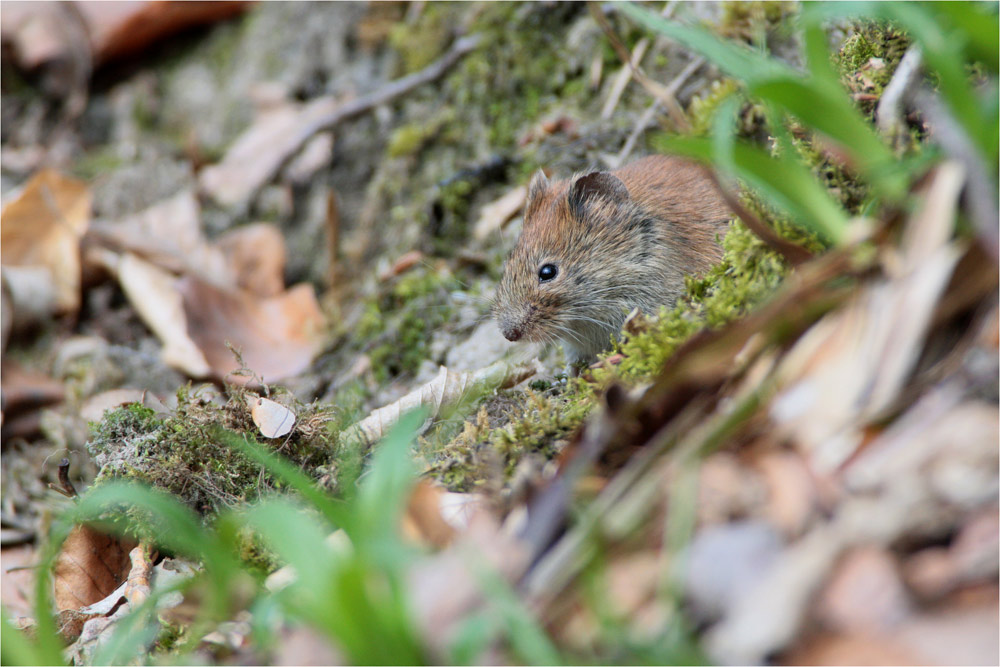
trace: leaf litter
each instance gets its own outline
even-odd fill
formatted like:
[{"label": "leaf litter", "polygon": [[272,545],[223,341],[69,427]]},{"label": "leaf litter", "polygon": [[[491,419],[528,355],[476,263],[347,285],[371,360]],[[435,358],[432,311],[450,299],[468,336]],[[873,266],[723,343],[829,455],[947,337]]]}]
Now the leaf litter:
[{"label": "leaf litter", "polygon": [[[501,502],[483,493],[454,494],[421,480],[408,499],[399,530],[422,550],[407,579],[422,635],[438,661],[445,661],[463,622],[501,598],[490,568],[560,644],[597,656],[610,619],[595,617],[591,597],[606,594],[613,615],[628,620],[626,635],[636,642],[663,639],[693,609],[708,657],[718,662],[942,661],[938,648],[962,638],[963,651],[942,656],[959,661],[994,662],[995,648],[983,641],[984,629],[996,632],[996,401],[978,395],[976,357],[996,358],[995,266],[961,240],[949,240],[965,175],[949,163],[934,170],[919,193],[925,204],[904,225],[901,242],[878,232],[847,248],[802,262],[774,298],[741,321],[690,337],[643,385],[624,391],[604,362],[586,374],[600,389],[597,407],[580,430],[569,430],[555,459],[524,469],[526,492]],[[465,400],[522,381],[528,374],[502,364],[463,374],[441,367],[434,379],[396,402],[349,418],[269,392],[268,382],[297,375],[321,353],[324,321],[311,287],[284,288],[286,252],[281,233],[266,223],[241,227],[209,243],[202,233],[196,199],[189,190],[132,218],[94,222],[74,240],[114,274],[132,304],[163,344],[164,359],[189,375],[231,382],[221,399],[182,393],[173,411],[151,411],[135,393],[95,397],[88,415],[125,402],[105,416],[101,444],[108,469],[135,458],[108,450],[160,439],[161,451],[197,461],[219,428],[262,435],[330,486],[337,473],[307,445],[374,445],[412,406],[430,408],[429,426]],[[263,117],[217,166],[202,171],[201,186],[218,199],[243,206],[292,159],[308,136],[270,150],[260,172],[239,157]],[[482,210],[476,237],[494,235],[524,204],[517,187]],[[184,473],[182,483],[195,485],[198,509],[241,502],[241,490],[212,488],[213,478]],[[206,640],[234,651],[245,642],[250,627],[242,617],[222,626]],[[401,274],[423,255],[398,253],[401,259],[386,275]],[[477,657],[496,662],[510,658],[494,641]],[[610,548],[596,566],[590,546],[595,535]],[[140,599],[148,567],[133,563]],[[333,147],[318,147],[313,163],[328,161]],[[622,346],[614,362],[628,365],[628,348]],[[639,339],[648,325],[638,323],[629,335]],[[106,631],[95,627],[80,650]],[[233,183],[215,179],[226,167]]]}]

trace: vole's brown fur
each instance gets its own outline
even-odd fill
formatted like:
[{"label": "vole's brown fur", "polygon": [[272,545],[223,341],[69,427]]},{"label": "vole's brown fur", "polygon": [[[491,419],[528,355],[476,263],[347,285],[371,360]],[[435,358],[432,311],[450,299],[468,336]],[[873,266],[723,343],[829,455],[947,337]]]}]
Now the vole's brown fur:
[{"label": "vole's brown fur", "polygon": [[[521,237],[506,263],[492,310],[505,336],[511,340],[562,341],[571,362],[588,361],[609,344],[620,329],[627,313],[636,307],[653,313],[662,305],[672,305],[684,288],[684,275],[702,273],[722,258],[718,240],[725,232],[730,213],[709,176],[701,167],[675,157],[648,156],[613,172],[593,172],[550,184],[540,171],[530,185]],[[539,277],[540,267],[551,263],[558,269],[555,278],[543,282]]]}]

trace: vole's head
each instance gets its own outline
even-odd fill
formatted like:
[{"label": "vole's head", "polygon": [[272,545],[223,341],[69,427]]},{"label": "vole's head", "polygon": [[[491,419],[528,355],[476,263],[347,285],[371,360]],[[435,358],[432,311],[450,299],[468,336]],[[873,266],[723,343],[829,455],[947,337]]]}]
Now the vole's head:
[{"label": "vole's head", "polygon": [[555,339],[581,344],[588,335],[580,332],[591,328],[607,344],[609,335],[620,323],[623,308],[618,287],[634,281],[629,263],[642,260],[636,244],[644,234],[640,227],[647,226],[623,182],[610,172],[593,172],[552,184],[540,171],[530,182],[521,237],[506,263],[493,305],[493,314],[507,340],[549,341]]}]

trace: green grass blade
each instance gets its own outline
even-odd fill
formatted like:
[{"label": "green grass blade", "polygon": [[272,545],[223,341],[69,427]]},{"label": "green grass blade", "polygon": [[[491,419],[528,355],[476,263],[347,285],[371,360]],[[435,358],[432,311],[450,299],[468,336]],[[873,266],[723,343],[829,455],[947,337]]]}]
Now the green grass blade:
[{"label": "green grass blade", "polygon": [[252,442],[245,436],[219,428],[216,437],[230,447],[243,453],[258,463],[273,475],[301,494],[306,501],[321,512],[335,526],[345,527],[350,522],[349,515],[339,503],[318,488],[312,480],[295,466],[279,455],[269,451],[258,443]]},{"label": "green grass blade", "polygon": [[65,661],[59,648],[62,644],[60,640],[54,636],[48,637],[40,635],[34,639],[29,638],[24,632],[14,628],[10,621],[5,608],[0,611],[0,665],[63,665]]},{"label": "green grass blade", "polygon": [[[733,163],[737,171],[736,176],[761,191],[768,201],[788,214],[792,221],[814,232],[827,243],[838,244],[843,242],[845,231],[849,221],[848,216],[839,205],[815,179],[810,171],[790,157],[774,158],[764,151],[741,142],[733,145]],[[677,137],[657,141],[657,147],[664,152],[676,154],[710,163],[713,156],[712,142],[704,138]]]},{"label": "green grass blade", "polygon": [[641,26],[664,35],[703,55],[714,63],[727,74],[750,84],[771,80],[791,77],[800,79],[801,75],[792,68],[747,47],[723,40],[705,28],[684,25],[669,20],[651,11],[630,2],[615,5],[628,17]]}]

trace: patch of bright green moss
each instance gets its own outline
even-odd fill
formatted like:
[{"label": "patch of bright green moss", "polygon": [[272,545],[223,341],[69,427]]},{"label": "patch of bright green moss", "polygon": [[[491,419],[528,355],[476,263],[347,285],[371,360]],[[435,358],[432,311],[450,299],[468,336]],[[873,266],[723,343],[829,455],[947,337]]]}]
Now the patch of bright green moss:
[{"label": "patch of bright green moss", "polygon": [[387,292],[368,300],[358,325],[356,339],[372,362],[373,374],[379,383],[403,374],[413,374],[427,356],[429,343],[435,330],[445,325],[450,315],[449,293],[459,285],[449,272],[440,272],[421,266],[399,277]]},{"label": "patch of bright green moss", "polygon": [[[252,396],[240,388],[233,388],[227,402],[220,406],[182,388],[177,392],[178,406],[172,414],[159,415],[139,404],[133,404],[107,412],[102,420],[93,424],[87,447],[100,469],[96,485],[112,479],[133,479],[168,492],[202,515],[212,516],[225,507],[235,506],[255,499],[277,487],[276,481],[255,462],[239,451],[227,445],[221,435],[227,431],[241,434],[254,443],[260,433],[251,417],[248,402]],[[297,417],[293,432],[278,442],[284,456],[310,472],[329,462],[333,452],[333,438],[324,427],[331,418],[332,409],[289,401]]]},{"label": "patch of bright green moss", "polygon": [[910,38],[900,30],[888,24],[868,21],[855,24],[853,32],[844,42],[838,52],[833,56],[833,60],[841,75],[841,80],[861,110],[869,117],[873,117],[879,99],[911,42]]}]

